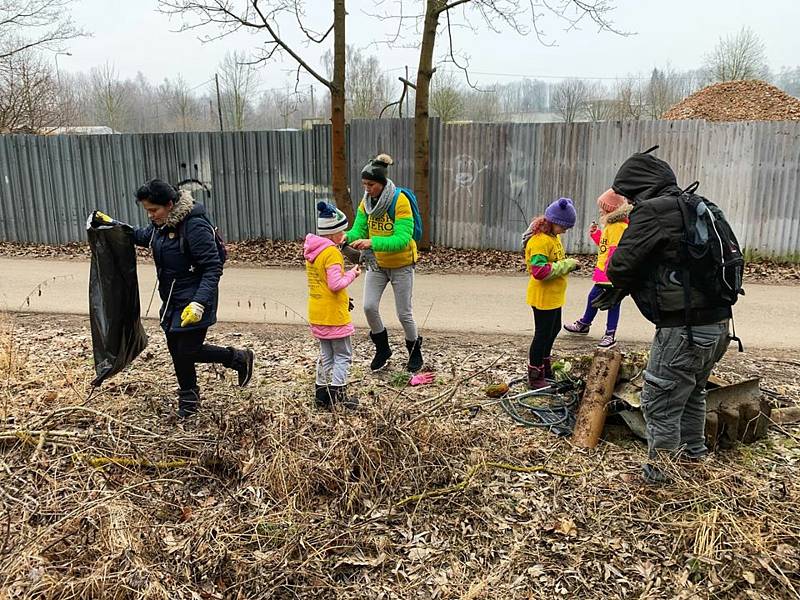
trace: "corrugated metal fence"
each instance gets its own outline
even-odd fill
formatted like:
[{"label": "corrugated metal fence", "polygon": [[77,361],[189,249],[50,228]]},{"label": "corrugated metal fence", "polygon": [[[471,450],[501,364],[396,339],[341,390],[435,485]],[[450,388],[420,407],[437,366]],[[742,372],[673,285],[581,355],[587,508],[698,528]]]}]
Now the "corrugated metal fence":
[{"label": "corrugated metal fence", "polygon": [[[569,252],[593,252],[583,231],[596,216],[595,198],[608,187],[620,163],[632,153],[660,143],[658,154],[672,165],[682,185],[701,180],[701,192],[722,206],[746,248],[768,254],[797,258],[800,254],[800,123],[745,122],[716,124],[697,121],[657,121],[563,124],[442,124],[431,120],[431,179],[433,242],[451,247],[518,249],[520,231],[553,199],[563,195],[575,199],[580,212],[576,229],[564,238]],[[55,243],[85,240],[84,219],[91,209],[100,208],[131,223],[143,222],[143,215],[131,198],[140,183],[155,176],[174,181],[194,177],[206,183],[212,194],[198,193],[229,240],[254,238],[297,239],[314,228],[314,204],[319,197],[330,197],[330,127],[318,126],[309,131],[277,131],[45,137],[0,135],[0,240]],[[356,120],[348,127],[349,176],[355,202],[360,196],[360,170],[368,156],[387,151],[396,160],[391,175],[398,185],[413,186],[413,121],[391,120]]]}]

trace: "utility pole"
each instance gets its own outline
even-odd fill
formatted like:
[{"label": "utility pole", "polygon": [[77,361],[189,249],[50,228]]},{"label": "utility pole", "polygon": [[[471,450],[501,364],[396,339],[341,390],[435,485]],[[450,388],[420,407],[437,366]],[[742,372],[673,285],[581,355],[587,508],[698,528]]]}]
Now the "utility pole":
[{"label": "utility pole", "polygon": [[[408,90],[406,90],[406,96],[405,100],[406,104],[406,114],[410,116],[409,109],[409,98],[410,94],[408,94]],[[408,67],[406,64],[405,69],[405,78],[408,82],[409,76]]]},{"label": "utility pole", "polygon": [[216,92],[219,123],[220,132],[224,131],[223,124],[221,107],[220,92],[218,74],[215,73]]}]

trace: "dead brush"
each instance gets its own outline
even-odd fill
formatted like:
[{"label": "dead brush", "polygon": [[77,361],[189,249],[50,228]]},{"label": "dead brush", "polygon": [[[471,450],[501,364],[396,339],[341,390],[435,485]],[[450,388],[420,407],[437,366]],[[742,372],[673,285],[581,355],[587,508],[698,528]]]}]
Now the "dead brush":
[{"label": "dead brush", "polygon": [[[675,485],[658,488],[644,486],[635,475],[647,454],[640,444],[603,444],[595,451],[582,450],[547,433],[515,427],[493,404],[473,413],[469,410],[482,396],[483,381],[470,385],[470,376],[485,369],[491,346],[459,345],[429,336],[442,349],[437,358],[447,376],[424,389],[396,389],[370,377],[353,386],[363,403],[357,412],[324,412],[313,409],[310,365],[317,350],[304,329],[268,327],[234,338],[269,356],[276,366],[259,371],[253,387],[241,390],[201,369],[202,409],[196,419],[178,422],[170,405],[172,378],[162,339],[153,335],[150,352],[84,404],[79,403],[62,373],[74,370],[75,387],[83,386],[76,362],[85,357],[85,330],[61,324],[66,336],[42,339],[21,370],[6,379],[9,420],[0,435],[0,592],[10,598],[218,599],[229,598],[519,598],[521,589],[530,597],[685,598],[792,597],[798,590],[800,533],[795,518],[800,489],[795,450],[781,447],[775,434],[745,461],[735,449],[702,464],[674,465]],[[28,370],[58,382],[58,399],[42,403],[40,389],[31,386]],[[18,341],[41,331],[40,323],[14,316]],[[513,359],[484,373],[489,380],[506,380],[518,366]]]}]

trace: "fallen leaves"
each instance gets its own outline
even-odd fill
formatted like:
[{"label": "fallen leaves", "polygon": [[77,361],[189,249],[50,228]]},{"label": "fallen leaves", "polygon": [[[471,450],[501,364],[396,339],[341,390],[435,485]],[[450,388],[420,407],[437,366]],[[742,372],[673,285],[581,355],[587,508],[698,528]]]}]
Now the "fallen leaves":
[{"label": "fallen leaves", "polygon": [[[0,347],[11,349],[11,363],[0,380],[0,421],[11,434],[0,435],[0,508],[9,520],[8,534],[0,537],[0,585],[12,597],[90,597],[97,589],[110,596],[196,598],[285,597],[361,599],[450,598],[493,599],[575,597],[781,597],[798,568],[798,532],[793,522],[800,486],[792,439],[773,433],[762,443],[715,455],[712,462],[691,468],[675,488],[652,489],[641,484],[637,471],[647,452],[639,442],[603,443],[601,452],[583,453],[562,438],[516,426],[483,394],[489,382],[506,381],[523,371],[528,339],[428,333],[428,358],[440,375],[427,387],[393,387],[398,371],[376,375],[369,373],[370,341],[357,333],[351,388],[363,401],[360,412],[324,413],[313,409],[313,367],[317,346],[303,327],[217,325],[209,336],[212,343],[252,346],[263,360],[250,388],[238,389],[229,373],[205,365],[198,368],[204,403],[198,418],[178,423],[174,416],[172,367],[161,335],[153,335],[147,360],[139,360],[86,401],[85,391],[92,376],[86,319],[66,316],[51,332],[32,317],[16,315],[11,339],[0,339]],[[725,357],[720,369],[744,378],[758,371],[792,403],[800,399],[796,366],[768,360],[758,352]],[[447,403],[432,411],[431,400],[486,365],[486,356],[498,356],[490,369],[454,390]],[[591,342],[558,341],[560,353],[584,353]],[[439,490],[448,492],[398,506],[403,498]]]}]

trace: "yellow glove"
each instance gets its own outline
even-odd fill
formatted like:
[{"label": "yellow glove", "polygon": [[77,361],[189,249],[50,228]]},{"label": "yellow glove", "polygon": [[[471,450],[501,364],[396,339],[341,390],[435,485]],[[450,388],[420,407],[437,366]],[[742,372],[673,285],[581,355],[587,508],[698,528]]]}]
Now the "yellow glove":
[{"label": "yellow glove", "polygon": [[114,220],[108,215],[98,210],[93,210],[90,214],[87,219],[86,225],[87,229],[113,224]]},{"label": "yellow glove", "polygon": [[185,307],[181,314],[181,327],[185,327],[197,323],[202,319],[204,311],[204,306],[197,302],[192,302]]},{"label": "yellow glove", "polygon": [[111,223],[113,219],[108,215],[98,210],[94,212],[94,215],[95,219],[100,221],[104,223]]}]

